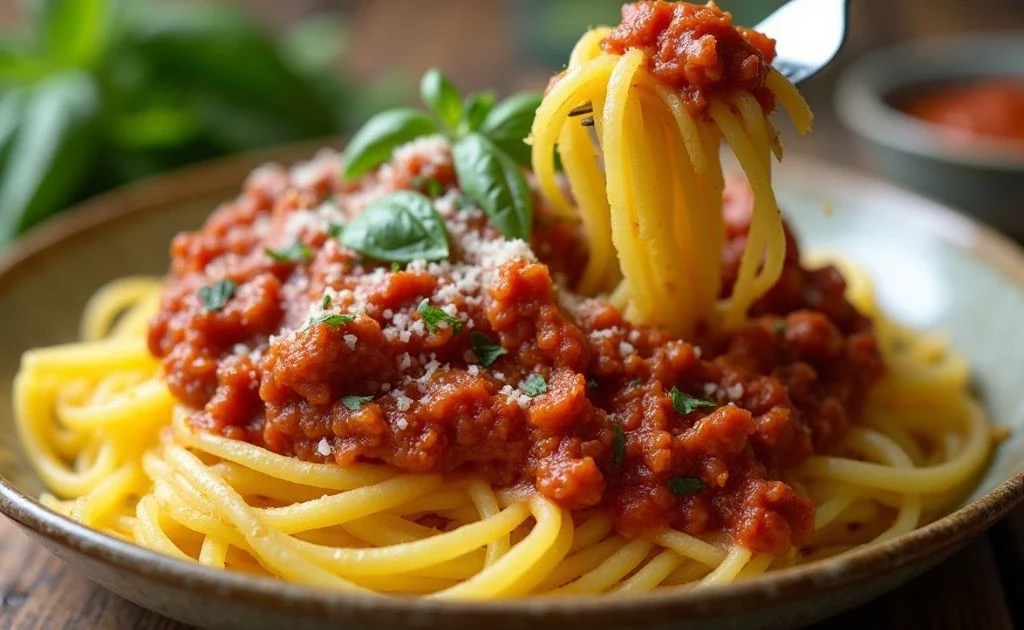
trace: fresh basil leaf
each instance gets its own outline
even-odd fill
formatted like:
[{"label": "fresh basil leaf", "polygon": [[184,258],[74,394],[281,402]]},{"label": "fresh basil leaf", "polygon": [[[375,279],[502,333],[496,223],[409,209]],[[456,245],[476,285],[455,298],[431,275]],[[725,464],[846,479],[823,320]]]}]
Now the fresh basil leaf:
[{"label": "fresh basil leaf", "polygon": [[500,356],[507,354],[507,350],[501,346],[495,343],[486,335],[478,331],[472,331],[470,334],[470,342],[473,353],[479,358],[481,364],[485,367],[492,365]]},{"label": "fresh basil leaf", "polygon": [[506,237],[512,239],[529,239],[533,220],[532,193],[518,164],[483,135],[473,132],[457,141],[453,148],[453,160],[459,183],[464,193],[485,211],[495,227]]},{"label": "fresh basil leaf", "polygon": [[424,74],[420,84],[420,94],[423,101],[439,118],[449,129],[455,129],[463,114],[462,98],[454,84],[436,68],[432,68]]},{"label": "fresh basil leaf", "polygon": [[438,132],[437,124],[424,113],[411,109],[394,109],[377,114],[364,124],[352,137],[344,153],[344,178],[353,179],[371,170],[388,160],[397,147],[419,137]]},{"label": "fresh basil leaf", "polygon": [[429,200],[421,194],[408,191],[398,191],[382,198],[371,204],[347,224],[339,239],[343,245],[364,255],[377,260],[405,263],[420,259],[429,260],[440,260],[449,257],[448,237],[444,222]]},{"label": "fresh basil leaf", "polygon": [[221,279],[199,289],[198,296],[205,310],[220,311],[235,294],[237,287],[236,283],[229,279]]},{"label": "fresh basil leaf", "polygon": [[93,80],[83,73],[74,71],[56,75],[33,87],[27,99],[16,137],[12,139],[0,185],[0,244],[8,242],[18,234],[62,208],[72,197],[94,159],[93,150],[99,106],[99,94]]},{"label": "fresh basil leaf", "polygon": [[322,298],[321,305],[322,309],[327,309],[330,305],[332,301],[332,297],[329,293],[325,293]]},{"label": "fresh basil leaf", "polygon": [[473,131],[477,131],[484,122],[488,115],[494,107],[497,101],[496,96],[493,92],[488,91],[471,94],[466,100],[463,109],[463,117],[460,123],[460,135]]},{"label": "fresh basil leaf", "polygon": [[275,250],[270,248],[264,248],[267,255],[277,262],[286,263],[293,263],[307,261],[312,258],[313,254],[311,249],[306,245],[300,241],[296,241],[289,246],[279,250]]},{"label": "fresh basil leaf", "polygon": [[694,477],[676,477],[668,480],[666,485],[671,492],[678,496],[696,493],[705,488],[706,484],[701,479]]},{"label": "fresh basil leaf", "polygon": [[444,310],[438,307],[430,305],[429,300],[425,298],[418,306],[417,311],[420,314],[428,329],[431,333],[435,333],[438,329],[441,323],[447,323],[455,335],[461,331],[463,325],[463,321],[457,317],[450,315]]},{"label": "fresh basil leaf", "polygon": [[341,402],[349,409],[353,411],[357,411],[365,404],[372,401],[374,397],[372,396],[367,396],[350,395],[342,397]]},{"label": "fresh basil leaf", "polygon": [[673,386],[669,393],[674,409],[680,414],[685,415],[690,413],[699,408],[714,407],[719,406],[715,403],[710,401],[695,398],[685,393],[680,391],[677,387]]},{"label": "fresh basil leaf", "polygon": [[525,380],[520,383],[519,388],[523,393],[532,398],[539,396],[547,392],[547,384],[544,378],[537,374],[530,374]]},{"label": "fresh basil leaf", "polygon": [[525,141],[531,131],[536,112],[544,96],[538,92],[524,92],[503,100],[490,111],[480,127],[480,132],[486,136],[496,145],[502,149],[519,164],[524,167],[531,167],[531,148]]}]

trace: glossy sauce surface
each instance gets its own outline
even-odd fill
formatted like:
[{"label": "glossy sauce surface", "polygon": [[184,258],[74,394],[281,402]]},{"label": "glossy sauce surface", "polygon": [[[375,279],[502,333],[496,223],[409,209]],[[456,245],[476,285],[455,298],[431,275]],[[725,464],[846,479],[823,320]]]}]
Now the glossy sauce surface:
[{"label": "glossy sauce surface", "polygon": [[[268,166],[252,174],[241,196],[219,208],[199,231],[180,235],[172,244],[172,268],[160,313],[151,323],[150,350],[162,358],[169,386],[182,403],[194,409],[193,425],[310,461],[380,461],[407,472],[474,472],[501,487],[530,486],[569,509],[601,508],[613,514],[618,530],[633,535],[670,525],[694,534],[725,528],[752,549],[780,552],[812,532],[813,504],[778,478],[785,468],[830,445],[857,416],[865,391],[882,370],[870,324],[843,297],[844,281],[834,269],[802,270],[792,238],[783,279],[755,306],[751,321],[730,335],[681,341],[658,329],[631,325],[607,301],[580,297],[564,289],[586,256],[574,226],[550,218],[541,203],[532,244],[501,238],[478,209],[462,205],[445,141],[428,137],[398,151],[394,161],[356,183],[340,184],[338,158],[330,153],[290,171]],[[329,232],[381,195],[425,179],[435,179],[442,189],[433,202],[448,227],[452,257],[438,263],[414,262],[398,270],[345,249]],[[725,201],[729,237],[724,270],[726,291],[734,279],[753,202],[745,185],[729,184]],[[238,287],[222,309],[206,308],[199,290],[227,278]],[[483,334],[506,352],[487,367],[473,351],[473,334]],[[424,298],[462,322],[428,327],[418,309]],[[275,262],[266,249],[282,250],[298,242],[308,247],[309,257],[293,262]],[[308,323],[325,314],[351,314],[352,321],[338,324]],[[693,399],[701,404],[688,411],[679,401]]]},{"label": "glossy sauce surface", "polygon": [[775,41],[755,31],[734,25],[731,14],[718,8],[712,3],[705,5],[657,0],[623,5],[622,21],[601,44],[605,52],[620,55],[633,48],[645,51],[648,68],[655,78],[679,91],[693,114],[705,112],[710,96],[741,91],[752,93],[767,113],[774,109],[774,95],[763,85],[775,55]]}]

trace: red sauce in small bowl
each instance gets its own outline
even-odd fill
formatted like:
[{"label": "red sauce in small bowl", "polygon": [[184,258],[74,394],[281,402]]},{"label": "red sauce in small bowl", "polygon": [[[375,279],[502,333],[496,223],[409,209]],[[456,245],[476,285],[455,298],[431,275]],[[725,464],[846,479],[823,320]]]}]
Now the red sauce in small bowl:
[{"label": "red sauce in small bowl", "polygon": [[903,100],[899,107],[902,111],[922,120],[942,126],[950,136],[966,143],[981,137],[1024,143],[1024,77],[1014,78],[996,78],[929,89]]}]

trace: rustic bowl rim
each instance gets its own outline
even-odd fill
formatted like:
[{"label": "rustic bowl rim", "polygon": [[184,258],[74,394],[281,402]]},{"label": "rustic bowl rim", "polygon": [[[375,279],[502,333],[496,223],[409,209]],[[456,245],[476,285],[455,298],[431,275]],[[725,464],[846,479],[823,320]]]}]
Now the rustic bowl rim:
[{"label": "rustic bowl rim", "polygon": [[893,91],[925,84],[1009,76],[1024,77],[1024,71],[1018,63],[1011,67],[1006,64],[1006,59],[1020,59],[1024,52],[1024,32],[994,32],[935,36],[903,42],[873,51],[854,61],[839,77],[833,97],[835,110],[840,120],[853,131],[879,145],[937,161],[1003,172],[1024,172],[1024,145],[996,139],[978,138],[969,145],[963,146],[948,142],[941,126],[920,120],[892,106],[886,99]]},{"label": "rustic bowl rim", "polygon": [[[190,590],[201,589],[209,596],[259,608],[324,618],[370,614],[380,621],[401,620],[411,614],[436,618],[470,617],[484,621],[514,615],[523,619],[553,617],[637,624],[681,615],[691,620],[709,619],[735,612],[741,604],[745,613],[776,604],[806,599],[817,593],[855,586],[956,549],[1000,519],[1024,497],[1024,469],[975,500],[933,522],[895,539],[862,547],[840,556],[768,573],[762,577],[730,585],[668,593],[653,593],[631,596],[591,596],[474,602],[361,596],[214,569],[165,556],[85,527],[51,510],[18,489],[0,473],[0,512],[34,533],[104,564],[166,586]],[[266,161],[290,161],[313,154],[323,140],[272,149],[200,165],[132,185],[85,202],[40,227],[0,254],[0,296],[11,282],[32,270],[33,262],[52,253],[60,245],[145,213],[170,208],[194,198],[235,188],[249,170]],[[922,226],[948,247],[957,248],[1004,274],[1012,284],[1024,289],[1024,250],[1004,236],[937,203],[874,178],[794,156],[787,158],[787,167],[812,180],[844,179],[863,189],[900,197],[906,212],[917,216]]]}]

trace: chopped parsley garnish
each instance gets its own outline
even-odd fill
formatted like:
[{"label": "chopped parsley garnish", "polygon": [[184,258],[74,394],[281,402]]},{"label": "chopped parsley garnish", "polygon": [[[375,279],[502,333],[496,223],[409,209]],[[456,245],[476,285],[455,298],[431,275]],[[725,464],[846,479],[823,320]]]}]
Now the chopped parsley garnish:
[{"label": "chopped parsley garnish", "polygon": [[635,378],[628,382],[628,386],[632,387],[636,387],[640,386],[643,382],[641,378]]},{"label": "chopped parsley garnish", "polygon": [[592,378],[588,378],[586,382],[588,388],[593,389],[597,389],[599,385],[597,381],[596,380]]},{"label": "chopped parsley garnish", "polygon": [[235,293],[237,286],[235,282],[229,279],[222,279],[201,288],[198,293],[199,298],[202,304],[205,309],[215,311],[223,308]]},{"label": "chopped parsley garnish", "polygon": [[277,250],[269,248],[265,248],[265,252],[275,261],[285,263],[290,263],[308,261],[313,255],[311,249],[306,245],[297,241],[287,247]]},{"label": "chopped parsley garnish", "polygon": [[462,320],[449,314],[441,308],[430,305],[429,300],[425,298],[417,307],[417,311],[421,316],[430,332],[435,333],[441,323],[447,323],[451,328],[455,334],[459,333],[463,325]]},{"label": "chopped parsley garnish", "polygon": [[327,229],[327,235],[333,238],[337,238],[343,233],[344,226],[340,224],[330,224]]},{"label": "chopped parsley garnish", "polygon": [[472,350],[479,359],[483,366],[487,367],[494,363],[500,356],[507,354],[507,350],[501,346],[495,343],[486,335],[478,331],[474,331],[470,333],[470,342]]},{"label": "chopped parsley garnish", "polygon": [[355,315],[347,314],[326,314],[310,318],[306,326],[307,328],[314,325],[321,324],[332,326],[337,326],[350,323],[356,319]]},{"label": "chopped parsley garnish", "polygon": [[401,270],[401,266],[400,263],[396,262],[392,262],[390,266],[391,273],[392,272],[397,272]]},{"label": "chopped parsley garnish", "polygon": [[323,297],[321,304],[322,308],[325,309],[329,307],[331,303],[333,297],[329,294],[325,294]]},{"label": "chopped parsley garnish", "polygon": [[773,322],[772,327],[775,333],[780,334],[785,334],[787,330],[787,325],[785,321],[780,319]]},{"label": "chopped parsley garnish", "polygon": [[374,396],[367,396],[349,395],[343,397],[341,400],[344,405],[349,409],[353,411],[359,410],[364,404],[372,401]]},{"label": "chopped parsley garnish", "polygon": [[614,426],[614,436],[612,452],[613,454],[613,461],[616,466],[620,465],[623,463],[625,456],[625,433],[620,423],[616,422]]},{"label": "chopped parsley garnish", "polygon": [[717,407],[718,405],[713,402],[692,397],[680,391],[674,386],[669,392],[674,409],[679,413],[685,415],[690,413],[699,408],[706,407]]},{"label": "chopped parsley garnish", "polygon": [[544,378],[537,374],[530,374],[525,380],[521,382],[519,388],[523,393],[532,398],[539,396],[547,391],[547,384]]},{"label": "chopped parsley garnish", "polygon": [[668,489],[675,495],[685,495],[698,492],[707,486],[701,479],[694,477],[676,477],[668,480],[667,485]]}]

